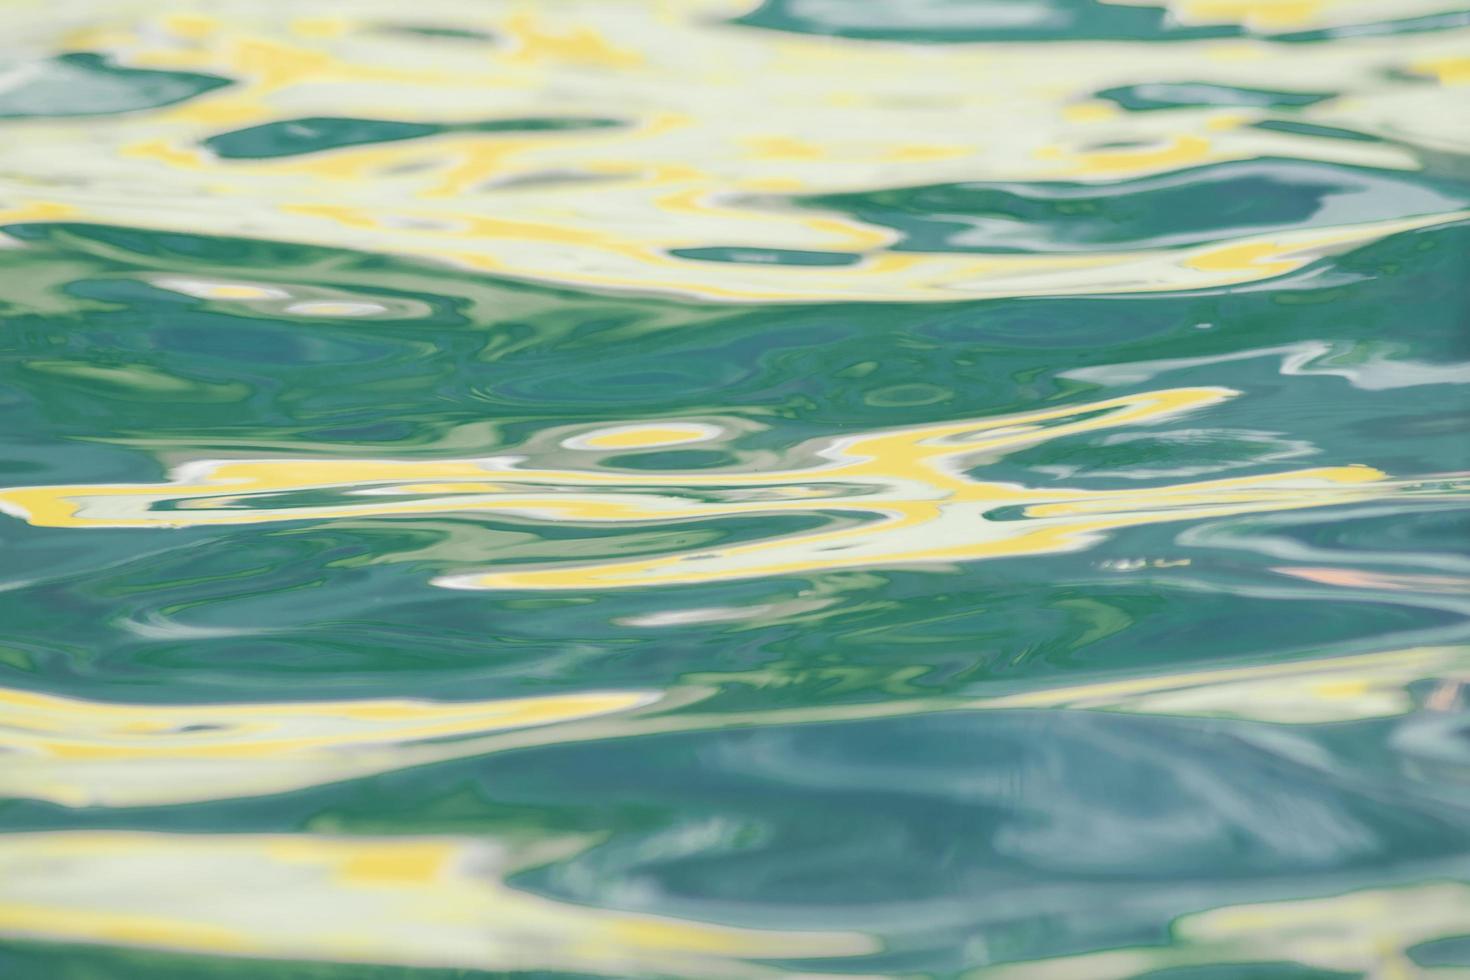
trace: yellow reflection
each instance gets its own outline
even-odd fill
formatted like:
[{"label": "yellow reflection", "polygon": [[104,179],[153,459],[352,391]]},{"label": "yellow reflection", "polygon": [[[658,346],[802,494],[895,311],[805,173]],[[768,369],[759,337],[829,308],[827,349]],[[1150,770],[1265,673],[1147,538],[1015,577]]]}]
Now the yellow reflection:
[{"label": "yellow reflection", "polygon": [[280,288],[248,283],[214,282],[190,279],[182,277],[169,277],[155,280],[153,285],[199,298],[217,300],[262,300],[287,298],[290,293]]},{"label": "yellow reflection", "polygon": [[[1235,718],[1283,724],[1312,724],[1397,716],[1418,708],[1409,686],[1432,679],[1453,688],[1470,680],[1470,646],[1414,649],[1277,664],[1194,670],[1009,693],[974,692],[979,696],[918,697],[735,713],[691,709],[713,692],[708,683],[778,686],[799,679],[766,670],[724,675],[700,674],[660,696],[623,692],[599,692],[488,702],[347,701],[209,705],[122,705],[0,689],[0,750],[8,762],[0,771],[0,796],[43,799],[66,806],[145,806],[269,795],[422,765],[539,746],[667,733],[896,718],[941,712],[1056,709]],[[807,679],[828,688],[841,675],[819,671]],[[904,678],[923,676],[923,667],[906,668]]]},{"label": "yellow reflection", "polygon": [[[1215,106],[1133,114],[1094,98],[1100,90],[1141,81],[1197,80],[1225,86],[1353,93],[1293,115],[1371,134],[1389,128],[1409,144],[1441,137],[1453,94],[1436,90],[1407,101],[1385,68],[1420,66],[1448,83],[1464,78],[1463,32],[1430,31],[1293,46],[1290,57],[1260,57],[1264,44],[1237,41],[1069,42],[1065,59],[1048,43],[899,45],[758,30],[726,23],[753,8],[756,0],[580,0],[551,16],[529,4],[490,1],[468,13],[462,0],[417,0],[413,22],[480,30],[496,40],[453,43],[383,27],[405,22],[400,0],[310,0],[220,8],[209,16],[162,12],[152,0],[113,0],[104,27],[72,31],[58,51],[101,51],[130,66],[215,73],[238,83],[157,111],[47,122],[0,146],[10,220],[74,220],[200,233],[241,234],[241,201],[249,201],[251,236],[426,257],[500,275],[587,287],[655,291],[725,301],[947,301],[965,298],[1196,289],[1251,282],[1299,269],[1321,254],[1460,214],[1426,214],[1380,224],[1349,220],[1313,237],[1223,226],[1218,242],[1196,248],[983,255],[936,251],[891,252],[895,231],[760,195],[844,193],[971,181],[1121,180],[1236,159],[1291,158],[1415,171],[1421,162],[1398,143],[1315,138],[1254,128],[1270,111],[1246,108],[1224,120]],[[1274,31],[1372,23],[1458,9],[1454,0],[1111,0],[1168,10],[1170,19]],[[223,132],[313,115],[431,123],[448,127],[437,136],[272,158],[217,158],[203,142]],[[713,246],[750,250],[804,250],[862,255],[854,265],[791,265],[770,261],[701,261],[671,252]],[[614,128],[477,132],[459,124],[566,116],[618,121]],[[54,10],[36,1],[7,8],[13,32],[53,35]],[[153,202],[161,185],[189,208],[159,209]]]},{"label": "yellow reflection", "polygon": [[[0,490],[0,508],[35,525],[58,527],[186,527],[450,513],[493,514],[525,520],[599,524],[701,521],[745,516],[810,515],[828,519],[817,529],[653,557],[540,567],[509,565],[497,571],[441,577],[436,584],[469,589],[576,589],[685,584],[866,566],[931,565],[1083,549],[1108,531],[1146,524],[1337,504],[1392,495],[1399,489],[1379,471],[1363,466],[1340,466],[1122,490],[1039,488],[983,480],[965,468],[1049,440],[1136,423],[1152,422],[1213,405],[1235,394],[1229,389],[1200,386],[1128,395],[1084,405],[899,429],[879,430],[800,447],[791,454],[806,463],[745,472],[565,470],[524,466],[514,458],[412,461],[366,460],[244,460],[189,463],[164,484],[26,487]],[[633,439],[648,437],[650,430],[632,428]]]},{"label": "yellow reflection", "polygon": [[1470,681],[1470,647],[1431,647],[1361,655],[1232,668],[1195,670],[1164,675],[1076,685],[1000,697],[973,705],[994,708],[1061,707],[1162,715],[1231,717],[1282,724],[1312,724],[1397,716],[1417,707],[1408,686],[1424,680]]},{"label": "yellow reflection", "polygon": [[595,692],[487,701],[435,702],[408,700],[374,700],[248,704],[133,704],[111,703],[0,689],[0,748],[7,762],[0,769],[0,795],[44,799],[67,806],[168,804],[282,792],[402,768],[421,760],[426,750],[451,758],[469,736],[537,726],[552,726],[629,711],[654,703],[656,696],[637,692]]},{"label": "yellow reflection", "polygon": [[1172,18],[1183,23],[1237,24],[1264,31],[1295,30],[1414,17],[1446,11],[1447,5],[1434,0],[1396,0],[1391,4],[1373,0],[1103,0],[1103,2],[1150,7],[1165,7]]},{"label": "yellow reflection", "polygon": [[194,835],[105,831],[0,835],[0,933],[13,938],[108,944],[210,954],[298,960],[489,970],[547,970],[604,975],[738,978],[782,975],[747,960],[846,956],[876,952],[875,941],[858,933],[749,929],[593,908],[539,897],[504,884],[511,872],[568,854],[586,843],[574,840],[542,842],[518,849],[490,838],[432,837],[379,838],[306,835]]},{"label": "yellow reflection", "polygon": [[1439,882],[1360,891],[1327,897],[1230,906],[1182,916],[1174,922],[1168,943],[981,968],[965,975],[970,980],[1124,980],[1174,968],[1291,963],[1331,973],[1396,980],[1419,977],[1463,975],[1462,971],[1422,971],[1406,954],[1411,947],[1431,940],[1461,937],[1470,921],[1470,886],[1457,882]]},{"label": "yellow reflection", "polygon": [[663,447],[710,439],[720,434],[720,430],[709,424],[677,424],[625,426],[599,430],[585,434],[568,441],[567,445],[576,448],[601,449],[642,449]]}]

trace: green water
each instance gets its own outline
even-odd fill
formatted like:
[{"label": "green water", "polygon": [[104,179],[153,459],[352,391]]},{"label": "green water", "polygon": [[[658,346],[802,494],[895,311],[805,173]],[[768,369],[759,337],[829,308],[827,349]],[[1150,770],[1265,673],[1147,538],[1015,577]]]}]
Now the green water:
[{"label": "green water", "polygon": [[[1453,976],[1470,966],[1470,621],[1465,419],[1470,378],[1470,173],[1462,151],[1309,112],[1339,92],[1168,75],[1077,93],[1143,119],[1181,111],[1248,111],[1251,132],[1405,158],[1266,152],[1100,176],[978,177],[740,192],[739,209],[842,218],[889,236],[882,254],[931,260],[1164,253],[1351,225],[1373,231],[1306,255],[1280,247],[1237,283],[1150,277],[987,295],[861,297],[794,277],[785,298],[714,298],[727,274],[868,275],[870,251],[730,228],[663,250],[690,287],[595,285],[568,244],[538,276],[470,269],[417,246],[268,232],[277,205],[230,197],[221,228],[182,181],[144,193],[98,163],[98,187],[0,173],[6,248],[0,251],[0,694],[0,975],[18,980],[441,980],[512,975],[1278,978]],[[765,44],[816,33],[847,44],[1131,42],[1149,50],[1262,35],[1291,50],[1338,43],[1343,27],[1183,22],[1149,6],[1095,2],[916,4],[881,18],[865,3],[764,3],[721,27]],[[230,165],[462,139],[620,139],[625,121],[590,104],[512,114],[373,106],[330,87],[259,122],[207,123],[205,177],[231,178]],[[176,102],[217,96],[222,71],[129,67],[73,52],[48,59],[0,96],[7,128],[104,113],[122,139]],[[372,28],[407,45],[490,45],[504,26],[399,17]],[[606,174],[572,164],[537,170],[536,192],[572,226]],[[1361,17],[1359,37],[1464,36],[1465,13],[1418,4],[1410,17]],[[22,210],[41,195],[74,208],[51,217]],[[363,186],[395,186],[394,158]],[[654,234],[629,210],[628,240]]]}]

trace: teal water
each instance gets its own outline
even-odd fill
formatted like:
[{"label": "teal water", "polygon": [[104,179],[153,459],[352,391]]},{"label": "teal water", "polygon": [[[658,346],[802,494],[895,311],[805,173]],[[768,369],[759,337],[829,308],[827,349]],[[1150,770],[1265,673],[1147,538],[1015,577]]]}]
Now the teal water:
[{"label": "teal water", "polygon": [[19,29],[0,81],[0,442],[0,975],[25,980],[437,980],[500,977],[1450,978],[1470,969],[1470,439],[1469,145],[1455,122],[1469,77],[1470,13],[1448,3],[802,2],[619,3],[336,8],[330,4],[15,8]]}]

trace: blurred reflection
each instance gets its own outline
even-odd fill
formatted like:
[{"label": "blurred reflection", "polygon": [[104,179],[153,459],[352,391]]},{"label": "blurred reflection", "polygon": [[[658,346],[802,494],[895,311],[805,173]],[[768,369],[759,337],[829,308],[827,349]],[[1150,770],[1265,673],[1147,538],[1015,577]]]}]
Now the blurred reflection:
[{"label": "blurred reflection", "polygon": [[[801,468],[703,473],[645,471],[634,477],[594,470],[554,470],[526,467],[519,456],[447,461],[327,460],[198,461],[176,469],[174,482],[165,485],[23,487],[0,491],[0,508],[35,525],[58,527],[180,527],[462,512],[505,515],[525,521],[592,524],[707,521],[746,515],[812,514],[825,518],[813,531],[772,535],[754,543],[703,548],[652,558],[443,577],[436,584],[468,589],[552,589],[697,583],[871,565],[955,562],[1083,549],[1111,529],[1162,522],[1347,503],[1397,494],[1399,487],[1368,466],[1338,466],[1134,490],[1035,489],[974,478],[966,467],[1037,443],[1114,426],[1151,422],[1217,403],[1235,394],[1227,389],[1183,388],[1126,396],[1087,405],[858,435],[797,448],[789,455],[821,462]],[[687,428],[698,439],[704,430],[687,424],[682,428],[625,426],[569,439],[570,448],[668,444]],[[1458,496],[1458,484],[1449,483],[1443,493]]]},{"label": "blurred reflection", "polygon": [[428,745],[500,730],[548,726],[640,708],[659,700],[653,695],[615,691],[493,701],[440,702],[379,700],[261,704],[116,704],[0,689],[0,747],[7,759],[0,771],[0,794],[40,798],[70,806],[128,806],[175,803],[278,792],[360,777],[416,763]]},{"label": "blurred reflection", "polygon": [[[1470,197],[1415,173],[1417,144],[1455,145],[1444,121],[1459,74],[1451,0],[1185,3],[1028,0],[973,3],[719,0],[579,2],[557,6],[418,0],[409,16],[394,0],[238,4],[220,8],[120,0],[93,18],[86,9],[25,3],[12,10],[13,31],[34,43],[0,102],[0,113],[46,122],[0,148],[0,167],[19,181],[0,221],[68,220],[233,234],[245,202],[257,237],[410,254],[494,274],[590,288],[617,287],[725,301],[951,301],[959,298],[1149,292],[1261,282],[1357,244],[1461,216]],[[977,188],[1004,183],[1023,205],[920,207],[937,221],[986,229],[976,247],[909,243],[873,213],[893,188]],[[1149,225],[1213,211],[1211,201],[1232,200],[1175,246],[1161,227],[1095,247],[1096,206],[1027,215],[1046,184],[1088,188],[1112,181],[1102,204],[1125,203],[1105,224],[1119,225],[1156,191],[1179,198]],[[1218,194],[1209,167],[1244,161],[1262,178]],[[1284,112],[1319,125],[1266,127]],[[1291,48],[1277,57],[1257,39],[1264,35]],[[1057,56],[1056,40],[1082,55]],[[1320,198],[1320,216],[1299,212]]]},{"label": "blurred reflection", "polygon": [[[0,729],[0,747],[10,758],[0,777],[0,793],[74,806],[143,806],[274,794],[427,764],[535,747],[670,733],[841,722],[972,711],[1007,711],[1045,708],[1242,719],[1302,725],[1396,716],[1414,710],[1419,699],[1409,689],[1428,679],[1455,685],[1470,680],[1470,647],[1420,649],[1230,669],[1167,674],[977,697],[892,698],[878,703],[836,704],[730,712],[693,705],[712,697],[712,688],[691,686],[672,689],[664,695],[601,692],[484,702],[358,701],[183,706],[103,703],[0,689],[8,723]],[[1446,696],[1436,687],[1428,706],[1441,709]],[[760,677],[725,677],[759,684]]]},{"label": "blurred reflection", "polygon": [[113,832],[10,834],[0,840],[0,933],[12,937],[112,944],[266,958],[505,970],[551,969],[614,976],[655,975],[726,978],[782,975],[744,961],[755,958],[843,957],[873,951],[874,941],[859,934],[748,929],[605,911],[541,898],[506,885],[504,879],[524,867],[553,860],[587,845],[573,838],[518,842],[478,838],[393,837],[382,838],[299,835],[185,835]]},{"label": "blurred reflection", "polygon": [[1189,967],[1239,970],[1238,976],[1256,976],[1249,971],[1252,964],[1276,966],[1289,963],[1316,970],[1381,978],[1439,975],[1439,971],[1421,973],[1409,956],[1410,948],[1429,940],[1462,933],[1470,922],[1470,887],[1456,883],[1438,883],[1392,889],[1360,891],[1329,898],[1231,906],[1179,918],[1173,925],[1169,945],[1126,949],[979,969],[966,975],[977,980],[1019,980],[1038,977],[1059,980],[1109,980],[1142,976],[1197,976]]},{"label": "blurred reflection", "polygon": [[0,953],[4,980],[400,980],[499,975],[1147,978],[1185,980],[1452,975],[1470,964],[1469,524],[1464,257],[1470,249],[1470,13],[1464,0],[299,0],[11,0],[0,79]]}]

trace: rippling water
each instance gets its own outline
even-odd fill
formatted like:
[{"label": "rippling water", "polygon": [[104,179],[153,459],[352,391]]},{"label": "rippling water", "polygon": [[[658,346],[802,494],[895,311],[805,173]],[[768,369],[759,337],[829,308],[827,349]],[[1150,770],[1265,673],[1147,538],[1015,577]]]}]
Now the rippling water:
[{"label": "rippling water", "polygon": [[1460,976],[1470,967],[1470,396],[1470,8],[1461,0],[360,0],[10,1],[0,59],[0,555],[0,975],[25,980],[442,980],[503,975],[726,978],[790,976],[1208,980]]}]

